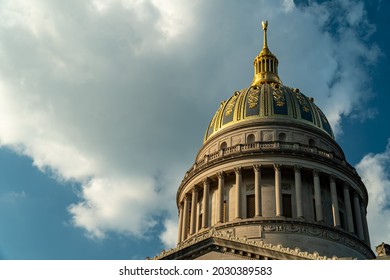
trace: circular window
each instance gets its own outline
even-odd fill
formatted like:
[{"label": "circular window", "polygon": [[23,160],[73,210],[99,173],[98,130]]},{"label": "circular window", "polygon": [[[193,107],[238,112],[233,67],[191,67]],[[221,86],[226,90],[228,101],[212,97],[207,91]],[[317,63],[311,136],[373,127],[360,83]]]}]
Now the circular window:
[{"label": "circular window", "polygon": [[313,139],[309,139],[309,146],[315,146],[315,140]]},{"label": "circular window", "polygon": [[287,137],[285,133],[280,133],[279,136],[279,141],[286,141]]}]

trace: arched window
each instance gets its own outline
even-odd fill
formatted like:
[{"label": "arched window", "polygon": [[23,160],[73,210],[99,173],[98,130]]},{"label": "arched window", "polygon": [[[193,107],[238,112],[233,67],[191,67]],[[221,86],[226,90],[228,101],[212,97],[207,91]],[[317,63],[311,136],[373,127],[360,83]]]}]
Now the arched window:
[{"label": "arched window", "polygon": [[281,132],[283,133],[279,133],[279,141],[286,141],[287,137],[285,133]]},{"label": "arched window", "polygon": [[315,146],[315,140],[313,139],[309,139],[309,146]]},{"label": "arched window", "polygon": [[227,147],[227,143],[226,142],[222,142],[220,146],[220,149],[226,149]]},{"label": "arched window", "polygon": [[247,142],[246,140],[247,144],[251,144],[255,142],[255,136],[253,134],[249,134],[247,137]]}]

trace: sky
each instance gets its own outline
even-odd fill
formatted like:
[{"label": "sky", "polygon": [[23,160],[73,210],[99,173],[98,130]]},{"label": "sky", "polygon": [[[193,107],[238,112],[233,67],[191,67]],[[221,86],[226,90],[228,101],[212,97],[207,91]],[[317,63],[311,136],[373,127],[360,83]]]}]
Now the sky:
[{"label": "sky", "polygon": [[177,231],[176,191],[186,170],[192,165],[196,154],[202,143],[205,130],[221,101],[231,96],[233,92],[249,86],[253,76],[252,62],[262,47],[261,20],[268,20],[268,46],[279,59],[279,76],[285,85],[298,88],[306,95],[314,98],[316,103],[326,114],[349,163],[356,167],[369,192],[368,220],[372,245],[390,241],[390,118],[389,53],[389,21],[385,19],[390,10],[389,1],[374,0],[284,1],[191,0],[124,0],[48,1],[0,0],[0,259],[144,259],[175,246]]}]

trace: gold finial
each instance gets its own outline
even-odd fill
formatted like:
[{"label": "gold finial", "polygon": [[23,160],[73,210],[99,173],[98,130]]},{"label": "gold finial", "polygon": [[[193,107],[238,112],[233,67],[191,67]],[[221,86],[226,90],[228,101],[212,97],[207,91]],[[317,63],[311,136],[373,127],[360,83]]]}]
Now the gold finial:
[{"label": "gold finial", "polygon": [[268,24],[268,20],[264,21],[266,22],[262,21],[262,28],[264,31],[264,39],[263,48],[268,48],[267,45],[267,32]]}]

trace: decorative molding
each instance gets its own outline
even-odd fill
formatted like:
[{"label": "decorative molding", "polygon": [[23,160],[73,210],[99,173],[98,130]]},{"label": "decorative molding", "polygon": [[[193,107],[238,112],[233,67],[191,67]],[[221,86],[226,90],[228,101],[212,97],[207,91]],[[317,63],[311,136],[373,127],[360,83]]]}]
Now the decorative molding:
[{"label": "decorative molding", "polygon": [[275,172],[276,171],[280,171],[280,169],[282,165],[283,164],[275,164],[277,163],[273,164]]},{"label": "decorative molding", "polygon": [[241,175],[242,173],[242,167],[236,167],[235,166],[234,171],[236,175]]},{"label": "decorative molding", "polygon": [[222,171],[218,172],[217,171],[216,175],[219,180],[224,179],[225,175],[226,174]]},{"label": "decorative molding", "polygon": [[[286,247],[284,247],[280,244],[276,245],[268,244],[261,240],[259,241],[247,239],[246,237],[236,237],[234,230],[217,230],[214,228],[210,229],[185,240],[185,241],[179,243],[177,247],[167,250],[162,250],[160,254],[152,258],[153,260],[157,260],[161,259],[200,242],[209,238],[217,238],[225,240],[232,241],[246,245],[251,245],[263,249],[279,253],[281,253],[309,260],[336,260],[339,259],[335,256],[330,258],[326,256],[321,256],[318,252],[314,251],[313,253],[302,251],[297,247],[293,249]],[[263,228],[264,232],[267,229],[272,231],[275,227],[268,225]],[[283,227],[278,226],[275,229],[283,230],[287,230]]]},{"label": "decorative molding", "polygon": [[[319,148],[315,150],[311,147],[300,143],[275,141],[271,142],[260,142],[262,141],[249,144],[243,144],[229,147],[221,154],[221,149],[210,155],[209,159],[207,162],[203,159],[196,162],[193,165],[186,173],[180,185],[178,194],[185,184],[200,173],[205,169],[216,164],[219,164],[226,160],[231,160],[237,158],[241,158],[246,156],[274,154],[276,149],[278,154],[282,153],[286,155],[292,155],[300,158],[309,156],[334,167],[340,169],[348,175],[354,177],[358,180],[356,170],[351,165],[346,163],[343,159],[332,152],[326,151]],[[363,183],[356,182],[353,188],[358,188],[357,190],[362,198],[367,202],[367,192],[364,188]],[[282,143],[277,147],[275,147],[274,143]]]},{"label": "decorative molding", "polygon": [[254,172],[258,172],[261,173],[261,164],[257,164],[253,165]]},{"label": "decorative molding", "polygon": [[302,166],[298,165],[294,165],[294,172],[296,173],[300,173],[302,168]]}]

